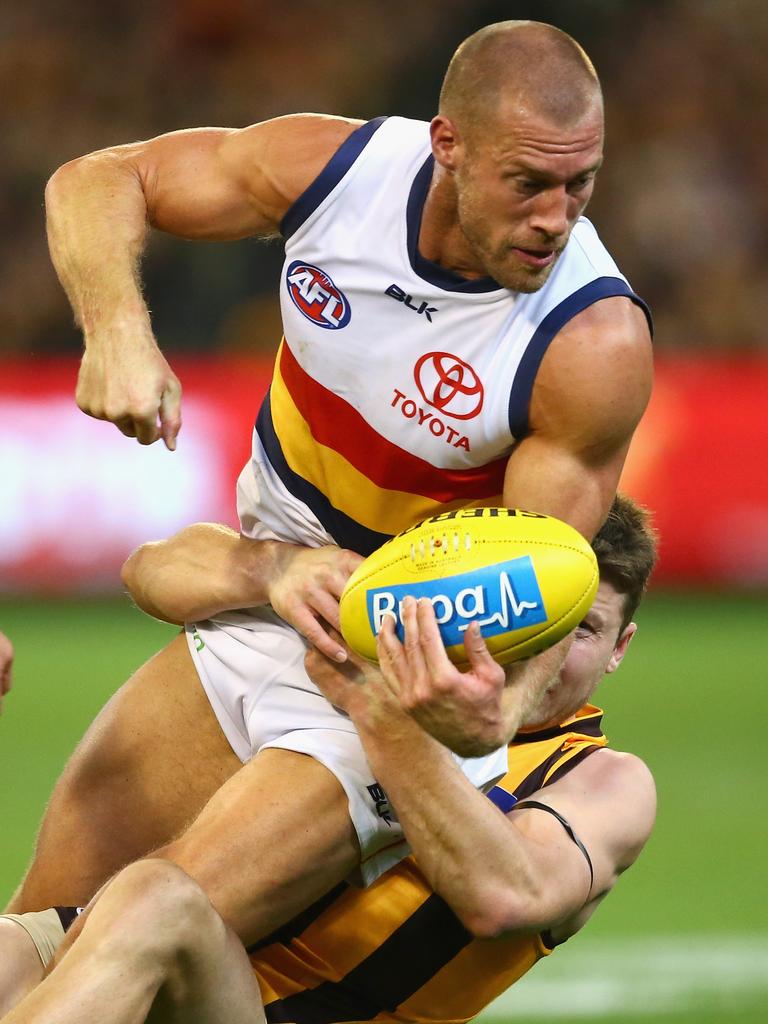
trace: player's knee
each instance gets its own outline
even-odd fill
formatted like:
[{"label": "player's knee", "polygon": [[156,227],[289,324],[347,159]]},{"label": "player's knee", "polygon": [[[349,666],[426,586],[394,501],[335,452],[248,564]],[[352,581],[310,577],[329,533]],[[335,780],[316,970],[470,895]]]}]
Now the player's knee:
[{"label": "player's knee", "polygon": [[150,954],[167,962],[196,950],[201,943],[219,938],[225,929],[223,923],[200,886],[177,865],[164,859],[152,858],[136,862],[122,870],[111,885],[110,898],[117,901],[123,937],[133,948],[140,947]]}]

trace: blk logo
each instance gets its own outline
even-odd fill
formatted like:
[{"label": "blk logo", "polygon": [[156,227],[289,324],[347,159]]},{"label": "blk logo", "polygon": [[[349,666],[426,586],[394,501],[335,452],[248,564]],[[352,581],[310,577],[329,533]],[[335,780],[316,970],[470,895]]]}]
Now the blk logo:
[{"label": "blk logo", "polygon": [[414,368],[414,378],[420,392],[426,403],[444,414],[457,419],[470,419],[478,415],[482,408],[484,399],[484,391],[482,383],[476,372],[468,363],[456,356],[446,352],[430,352],[422,356],[417,362]]},{"label": "blk logo", "polygon": [[376,811],[379,817],[387,823],[391,827],[393,823],[393,817],[388,798],[380,784],[375,783],[366,787],[375,805]]},{"label": "blk logo", "polygon": [[347,298],[326,273],[319,268],[301,261],[295,261],[287,268],[286,279],[288,292],[294,304],[305,318],[321,328],[333,330],[343,328],[349,323],[351,316],[351,309]]},{"label": "blk logo", "polygon": [[418,314],[423,314],[430,323],[433,323],[431,314],[438,312],[438,307],[429,306],[428,302],[422,300],[417,306],[413,302],[413,296],[408,294],[395,284],[391,284],[385,291],[386,295],[392,297],[403,304],[408,308],[414,311]]}]

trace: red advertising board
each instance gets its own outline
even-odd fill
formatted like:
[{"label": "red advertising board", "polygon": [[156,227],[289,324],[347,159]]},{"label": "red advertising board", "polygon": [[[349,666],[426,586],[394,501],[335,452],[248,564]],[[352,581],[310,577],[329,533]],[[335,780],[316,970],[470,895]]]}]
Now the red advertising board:
[{"label": "red advertising board", "polygon": [[[271,374],[271,361],[185,357],[172,360],[184,386],[184,423],[177,452],[169,453],[158,443],[146,449],[119,434],[115,427],[83,416],[74,405],[76,360],[7,361],[0,364],[0,588],[6,592],[58,592],[103,590],[119,586],[118,567],[132,548],[145,540],[168,536],[187,523],[202,520],[235,523],[235,480],[249,453],[253,423]],[[660,360],[654,398],[634,441],[621,486],[655,511],[662,544],[657,583],[759,586],[768,585],[768,359],[679,359]]]},{"label": "red advertising board", "polygon": [[661,544],[656,582],[756,587],[768,586],[768,358],[721,358],[703,359],[681,358],[659,360],[652,401],[634,439],[621,487],[654,511]]}]

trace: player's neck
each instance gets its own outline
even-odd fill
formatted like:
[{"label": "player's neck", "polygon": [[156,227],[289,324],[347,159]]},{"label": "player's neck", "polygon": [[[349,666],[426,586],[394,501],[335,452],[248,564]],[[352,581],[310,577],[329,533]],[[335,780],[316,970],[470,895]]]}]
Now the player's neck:
[{"label": "player's neck", "polygon": [[424,204],[418,242],[419,253],[425,259],[470,280],[485,278],[487,273],[470,247],[460,227],[453,184],[446,172],[436,165]]}]

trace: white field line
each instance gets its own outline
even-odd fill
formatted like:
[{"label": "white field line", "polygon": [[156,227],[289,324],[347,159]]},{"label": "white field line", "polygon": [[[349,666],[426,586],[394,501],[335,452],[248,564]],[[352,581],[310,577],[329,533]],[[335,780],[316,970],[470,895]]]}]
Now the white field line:
[{"label": "white field line", "polygon": [[626,1016],[647,1016],[693,1010],[722,1011],[726,1021],[728,1011],[764,1006],[768,1021],[768,934],[730,935],[715,933],[708,935],[653,936],[641,939],[592,942],[574,939],[539,964],[516,985],[511,988],[477,1019],[488,1023],[535,1017],[594,1018],[620,1013]]}]

